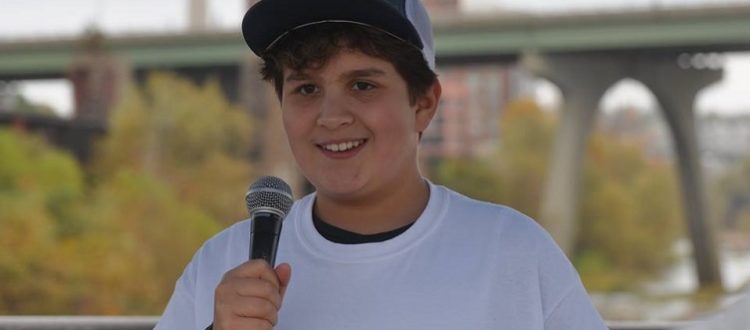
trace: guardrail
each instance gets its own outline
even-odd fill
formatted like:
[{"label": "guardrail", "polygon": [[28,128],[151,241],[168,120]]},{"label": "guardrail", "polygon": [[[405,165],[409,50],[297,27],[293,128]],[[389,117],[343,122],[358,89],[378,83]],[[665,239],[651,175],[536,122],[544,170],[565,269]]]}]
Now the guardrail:
[{"label": "guardrail", "polygon": [[[0,316],[0,330],[49,330],[53,329],[58,330],[143,330],[152,329],[158,320],[158,317],[150,316],[120,316],[116,317],[104,316]],[[686,323],[667,322],[655,323],[633,322],[610,322],[608,327],[612,330],[665,330],[679,328],[683,327]]]}]

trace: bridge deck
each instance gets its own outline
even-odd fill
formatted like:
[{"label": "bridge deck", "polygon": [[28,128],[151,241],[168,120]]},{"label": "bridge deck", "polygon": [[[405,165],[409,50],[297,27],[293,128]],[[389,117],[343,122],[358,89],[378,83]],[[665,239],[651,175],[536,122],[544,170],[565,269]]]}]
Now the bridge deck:
[{"label": "bridge deck", "polygon": [[[435,20],[434,25],[438,62],[444,64],[454,62],[492,60],[496,61],[513,60],[518,54],[528,50],[544,52],[570,52],[678,49],[708,51],[750,50],[750,5],[738,6],[612,13],[545,16],[518,15],[512,16],[467,16]],[[169,34],[142,36],[117,36],[108,40],[109,48],[124,58],[136,69],[188,67],[202,67],[236,65],[252,53],[243,44],[239,31],[220,31],[211,33]],[[64,76],[76,53],[80,40],[71,38],[55,40],[0,41],[0,79],[25,79]]]}]

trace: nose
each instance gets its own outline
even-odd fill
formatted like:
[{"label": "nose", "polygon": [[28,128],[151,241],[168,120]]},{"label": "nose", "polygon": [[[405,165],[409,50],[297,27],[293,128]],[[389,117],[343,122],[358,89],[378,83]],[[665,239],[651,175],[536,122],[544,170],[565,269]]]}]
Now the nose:
[{"label": "nose", "polygon": [[317,124],[322,127],[332,130],[350,125],[355,120],[347,105],[341,98],[327,93],[324,97],[321,107],[321,110],[317,119]]}]

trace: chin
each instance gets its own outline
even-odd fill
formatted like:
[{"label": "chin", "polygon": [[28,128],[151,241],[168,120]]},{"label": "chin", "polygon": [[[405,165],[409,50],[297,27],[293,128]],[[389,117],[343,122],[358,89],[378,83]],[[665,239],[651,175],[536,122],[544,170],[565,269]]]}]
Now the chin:
[{"label": "chin", "polygon": [[325,180],[325,179],[314,184],[319,195],[323,195],[329,198],[345,200],[349,199],[353,199],[363,191],[363,185],[357,182],[350,180]]}]

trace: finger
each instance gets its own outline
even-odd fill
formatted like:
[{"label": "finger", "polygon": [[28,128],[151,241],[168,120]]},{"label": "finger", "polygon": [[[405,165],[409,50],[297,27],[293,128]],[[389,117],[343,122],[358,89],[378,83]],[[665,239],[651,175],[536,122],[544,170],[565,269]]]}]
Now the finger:
[{"label": "finger", "polygon": [[279,280],[272,268],[265,260],[259,259],[255,259],[246,262],[236,267],[225,274],[225,278],[259,278],[269,282],[278,290],[280,286]]},{"label": "finger", "polygon": [[291,279],[291,266],[287,263],[282,263],[276,267],[275,271],[278,278],[280,287],[279,291],[282,301],[284,296]]},{"label": "finger", "polygon": [[260,319],[265,320],[272,325],[275,325],[277,321],[277,316],[278,310],[276,306],[269,301],[265,299],[254,297],[246,297],[236,296],[231,304],[231,311],[234,316],[238,317]]},{"label": "finger", "polygon": [[279,289],[264,279],[254,278],[235,278],[234,280],[228,283],[231,287],[231,291],[235,293],[239,296],[248,297],[256,297],[266,299],[275,305],[278,310],[281,306],[282,296]]},{"label": "finger", "polygon": [[229,318],[225,320],[215,320],[213,326],[213,330],[234,329],[249,329],[268,330],[272,330],[274,325],[267,320],[263,319],[249,318],[236,317],[232,318]]}]

